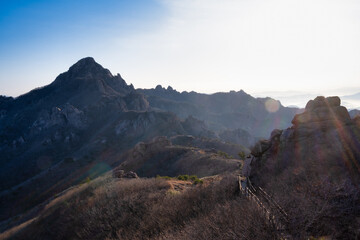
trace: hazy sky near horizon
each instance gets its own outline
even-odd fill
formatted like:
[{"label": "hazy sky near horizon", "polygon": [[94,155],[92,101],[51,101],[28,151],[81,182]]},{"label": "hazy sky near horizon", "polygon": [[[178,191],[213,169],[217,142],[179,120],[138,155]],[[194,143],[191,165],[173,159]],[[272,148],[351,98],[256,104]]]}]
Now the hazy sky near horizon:
[{"label": "hazy sky near horizon", "polygon": [[25,93],[34,88],[49,84],[61,73],[65,71],[80,58],[91,56],[114,74],[120,73],[128,83],[132,83],[136,88],[150,88],[160,84],[166,87],[170,85],[180,91],[195,91],[207,93],[242,89],[249,93],[291,92],[342,95],[360,92],[360,1],[354,0],[121,0],[88,1],[83,0],[1,0],[0,5],[0,94],[14,96]]}]

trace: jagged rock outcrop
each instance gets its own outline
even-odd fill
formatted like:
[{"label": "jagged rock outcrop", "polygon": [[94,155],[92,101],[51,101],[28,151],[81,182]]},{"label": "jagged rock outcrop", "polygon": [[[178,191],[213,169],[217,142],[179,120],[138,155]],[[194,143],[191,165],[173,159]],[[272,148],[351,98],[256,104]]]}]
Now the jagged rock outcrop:
[{"label": "jagged rock outcrop", "polygon": [[290,142],[297,142],[308,139],[315,136],[318,138],[322,136],[325,139],[332,133],[341,131],[349,126],[354,126],[355,121],[351,119],[346,107],[340,106],[341,101],[339,97],[326,97],[320,96],[308,102],[303,113],[295,115],[292,121],[292,126],[284,130],[274,129],[269,140],[261,140],[257,143],[256,143],[252,149],[252,154],[257,157],[259,157],[269,149],[276,144],[286,145]]},{"label": "jagged rock outcrop", "polygon": [[276,129],[271,132],[270,138],[269,140],[263,139],[258,141],[251,149],[251,154],[256,157],[261,157],[269,148],[275,144],[273,143],[278,143],[282,134],[283,131],[278,129]]},{"label": "jagged rock outcrop", "polygon": [[292,121],[294,127],[298,132],[299,135],[305,135],[320,128],[320,129],[325,130],[337,127],[337,125],[342,125],[350,123],[351,119],[349,114],[346,108],[340,105],[340,97],[329,97],[327,98],[320,96],[308,102],[305,109],[305,112],[296,115]]},{"label": "jagged rock outcrop", "polygon": [[75,128],[82,129],[86,128],[86,117],[84,112],[69,104],[65,104],[64,107],[54,107],[49,111],[44,110],[40,112],[38,119],[32,124],[32,128],[33,127],[40,131],[47,128],[51,127],[55,125],[75,127]]},{"label": "jagged rock outcrop", "polygon": [[271,141],[267,140],[259,140],[251,149],[251,154],[256,157],[259,157],[271,147]]},{"label": "jagged rock outcrop", "polygon": [[320,96],[308,102],[304,112],[296,115],[292,121],[293,125],[289,128],[284,130],[274,130],[269,140],[262,140],[255,144],[251,151],[252,155],[256,157],[254,164],[258,167],[257,172],[254,176],[267,171],[275,165],[280,169],[285,168],[291,163],[291,165],[296,165],[300,163],[304,165],[311,165],[314,170],[316,165],[321,172],[321,166],[329,166],[337,168],[344,168],[342,173],[339,169],[333,171],[343,174],[347,173],[356,178],[360,178],[355,166],[359,166],[360,156],[360,122],[359,118],[351,119],[346,108],[340,105],[340,98],[336,97],[330,97],[326,98]]},{"label": "jagged rock outcrop", "polygon": [[292,126],[284,130],[273,130],[270,139],[258,142],[251,150],[254,157],[251,163],[250,181],[254,184],[261,187],[280,203],[290,217],[289,228],[296,229],[291,233],[295,235],[303,234],[299,239],[305,238],[305,236],[321,236],[326,235],[331,236],[335,239],[353,239],[359,231],[359,225],[352,220],[360,214],[359,200],[360,168],[360,118],[351,119],[345,107],[341,107],[339,97],[317,97],[306,105],[305,112],[294,117]]}]

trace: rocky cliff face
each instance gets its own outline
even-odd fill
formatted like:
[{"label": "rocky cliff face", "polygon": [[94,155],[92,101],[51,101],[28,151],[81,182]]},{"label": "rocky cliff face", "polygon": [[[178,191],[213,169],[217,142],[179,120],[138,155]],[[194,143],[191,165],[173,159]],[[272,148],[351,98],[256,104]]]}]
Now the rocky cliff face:
[{"label": "rocky cliff face", "polygon": [[339,125],[349,124],[351,120],[350,116],[346,108],[340,105],[340,97],[330,97],[326,98],[322,97],[318,97],[313,100],[310,100],[307,104],[304,113],[296,115],[292,121],[295,129],[301,134],[311,133],[309,132],[314,131],[320,128],[325,131],[330,129],[335,128]]},{"label": "rocky cliff face", "polygon": [[350,151],[357,155],[360,153],[359,132],[360,130],[356,120],[351,118],[346,108],[340,105],[340,98],[336,97],[318,97],[313,100],[309,101],[303,113],[295,115],[292,121],[292,126],[284,130],[273,130],[269,140],[261,140],[253,147],[252,152],[253,155],[260,158],[267,157],[273,158],[275,156],[277,159],[277,154],[283,155],[285,150],[287,154],[295,158],[287,161],[296,161],[305,158],[311,158],[316,159],[320,157],[324,162],[326,157],[329,157],[328,162],[335,157],[328,156],[330,153],[342,156],[347,156]]},{"label": "rocky cliff face", "polygon": [[304,113],[296,115],[292,121],[293,125],[285,130],[273,130],[270,139],[259,141],[251,151],[255,159],[252,163],[250,180],[257,185],[263,187],[286,211],[290,217],[289,226],[293,235],[300,239],[306,238],[306,236],[331,236],[335,239],[355,239],[360,230],[354,219],[360,215],[360,192],[358,187],[360,183],[360,125],[358,119],[351,119],[346,109],[340,105],[340,99],[336,97],[318,97],[308,103]]},{"label": "rocky cliff face", "polygon": [[86,117],[84,112],[69,104],[65,104],[64,106],[58,107],[54,107],[49,111],[41,111],[38,116],[38,117],[35,121],[31,126],[34,130],[41,131],[56,125],[68,125],[75,128],[82,129],[86,127]]}]

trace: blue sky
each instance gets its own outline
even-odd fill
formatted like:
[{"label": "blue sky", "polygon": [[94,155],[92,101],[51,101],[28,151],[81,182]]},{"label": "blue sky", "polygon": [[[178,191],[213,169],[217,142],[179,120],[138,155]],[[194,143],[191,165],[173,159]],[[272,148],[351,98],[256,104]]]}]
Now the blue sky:
[{"label": "blue sky", "polygon": [[286,103],[287,96],[338,95],[346,95],[360,92],[360,14],[360,1],[354,0],[135,0],[124,1],[60,0],[36,1],[0,0],[0,94],[13,96],[17,96],[37,87],[47,85],[79,59],[88,56],[92,57],[115,74],[120,73],[128,83],[140,88],[150,88],[160,84],[166,87],[170,85],[180,91],[195,91],[208,93],[242,89],[257,96],[282,96],[286,104],[297,104],[292,102]]},{"label": "blue sky", "polygon": [[115,48],[110,48],[118,38],[130,36],[138,32],[145,32],[154,25],[159,24],[164,13],[160,4],[155,1],[139,0],[141,1],[121,0],[92,1],[86,0],[63,0],[59,1],[51,0],[0,0],[0,94],[15,96],[26,92],[33,88],[48,84],[59,74],[82,57],[93,56],[100,62],[109,55],[111,50],[113,54],[122,55]]},{"label": "blue sky", "polygon": [[0,13],[1,41],[1,53],[11,54],[15,50],[16,55],[25,50],[31,52],[31,48],[35,47],[40,49],[45,46],[50,48],[57,44],[71,45],[88,43],[91,46],[97,40],[104,40],[112,34],[125,34],[129,32],[143,30],[148,22],[156,21],[157,16],[161,15],[161,7],[154,1],[133,1],[129,0],[111,1],[68,0],[54,1],[56,0],[10,1],[2,0]]}]

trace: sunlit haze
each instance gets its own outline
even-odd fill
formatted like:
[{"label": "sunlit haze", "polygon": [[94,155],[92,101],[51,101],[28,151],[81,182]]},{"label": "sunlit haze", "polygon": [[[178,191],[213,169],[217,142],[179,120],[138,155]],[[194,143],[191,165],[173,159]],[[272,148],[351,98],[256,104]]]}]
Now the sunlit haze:
[{"label": "sunlit haze", "polygon": [[100,1],[43,1],[39,0],[27,1],[15,1],[4,0],[0,4],[0,94],[13,96],[17,96],[30,90],[50,83],[60,73],[65,71],[80,58],[91,56],[114,74],[120,73],[127,82],[133,84],[137,88],[152,88],[159,84],[165,87],[169,85],[179,91],[194,91],[208,93],[241,89],[256,96],[269,96],[279,99],[286,105],[303,105],[307,96],[318,95],[350,95],[360,92],[360,2],[355,0],[205,0]]}]

